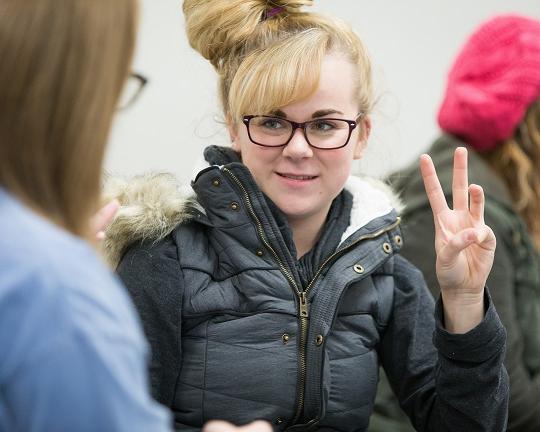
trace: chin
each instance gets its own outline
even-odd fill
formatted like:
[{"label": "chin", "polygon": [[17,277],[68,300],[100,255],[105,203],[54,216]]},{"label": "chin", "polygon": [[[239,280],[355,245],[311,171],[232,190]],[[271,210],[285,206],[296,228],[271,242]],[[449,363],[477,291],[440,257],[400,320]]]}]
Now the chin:
[{"label": "chin", "polygon": [[305,206],[299,206],[298,203],[283,203],[282,205],[278,204],[278,206],[282,212],[286,215],[287,218],[300,219],[298,218],[308,217],[317,211],[311,207]]}]

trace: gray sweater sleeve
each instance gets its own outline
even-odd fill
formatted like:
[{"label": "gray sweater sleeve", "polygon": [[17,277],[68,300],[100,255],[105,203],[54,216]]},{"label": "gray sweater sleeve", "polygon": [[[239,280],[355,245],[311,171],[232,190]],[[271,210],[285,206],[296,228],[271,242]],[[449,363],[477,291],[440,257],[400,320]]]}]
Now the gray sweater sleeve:
[{"label": "gray sweater sleeve", "polygon": [[[158,243],[137,244],[131,247],[123,257],[117,269],[118,274],[127,288],[141,318],[145,335],[151,345],[151,354],[149,370],[152,392],[155,399],[172,410],[173,406],[176,384],[180,373],[181,357],[181,318],[183,287],[183,281],[181,269],[178,263],[178,248],[170,235]],[[201,429],[188,426],[175,422],[175,429],[184,431]]]},{"label": "gray sweater sleeve", "polygon": [[[523,334],[518,323],[516,300],[516,273],[511,254],[515,252],[508,239],[512,236],[509,230],[490,209],[489,204],[486,208],[485,218],[486,222],[493,230],[497,238],[497,248],[495,254],[494,263],[487,282],[493,302],[502,321],[507,331],[507,351],[505,361],[510,380],[510,393],[508,431],[530,432],[540,430],[540,379],[534,379],[526,369],[523,358],[524,346]],[[435,274],[435,255],[433,250],[434,238],[433,216],[429,207],[417,210],[411,215],[405,218],[403,229],[405,240],[405,245],[401,253],[422,270],[431,291],[434,295],[438,295],[438,286]]]},{"label": "gray sweater sleeve", "polygon": [[468,333],[459,335],[446,332],[442,324],[442,307],[439,300],[433,317],[433,301],[420,272],[415,269],[404,258],[396,257],[395,277],[396,281],[393,317],[383,337],[380,350],[383,366],[402,407],[418,431],[502,431],[506,429],[508,401],[508,377],[503,364],[506,334],[487,292],[486,294],[486,313],[483,321]]}]

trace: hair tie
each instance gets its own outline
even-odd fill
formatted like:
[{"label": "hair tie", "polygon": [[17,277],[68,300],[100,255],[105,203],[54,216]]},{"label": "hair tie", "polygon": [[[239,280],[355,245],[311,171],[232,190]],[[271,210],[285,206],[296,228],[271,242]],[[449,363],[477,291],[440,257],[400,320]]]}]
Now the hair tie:
[{"label": "hair tie", "polygon": [[279,14],[284,11],[285,11],[285,8],[283,7],[276,7],[272,9],[267,11],[266,11],[263,21],[264,21],[273,17]]}]

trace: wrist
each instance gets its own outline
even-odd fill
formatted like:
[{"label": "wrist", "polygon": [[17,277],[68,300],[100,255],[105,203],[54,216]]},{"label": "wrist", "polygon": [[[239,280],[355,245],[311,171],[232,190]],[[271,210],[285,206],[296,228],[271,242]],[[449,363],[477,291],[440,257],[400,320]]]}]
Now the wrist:
[{"label": "wrist", "polygon": [[446,292],[441,289],[441,298],[444,315],[444,327],[448,332],[461,334],[466,333],[475,327],[483,320],[485,313],[485,309],[484,290],[473,293],[466,293]]}]

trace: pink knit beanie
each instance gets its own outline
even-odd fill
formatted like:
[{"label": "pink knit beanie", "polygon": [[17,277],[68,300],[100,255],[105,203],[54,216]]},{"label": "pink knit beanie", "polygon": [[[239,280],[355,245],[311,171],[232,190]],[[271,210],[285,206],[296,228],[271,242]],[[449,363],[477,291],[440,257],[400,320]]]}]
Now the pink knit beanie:
[{"label": "pink knit beanie", "polygon": [[476,30],[464,45],[449,74],[446,93],[438,114],[438,121],[442,130],[458,137],[477,150],[481,151],[491,149],[503,141],[511,137],[524,116],[528,108],[540,95],[540,21],[516,15],[502,15],[487,21]]}]

